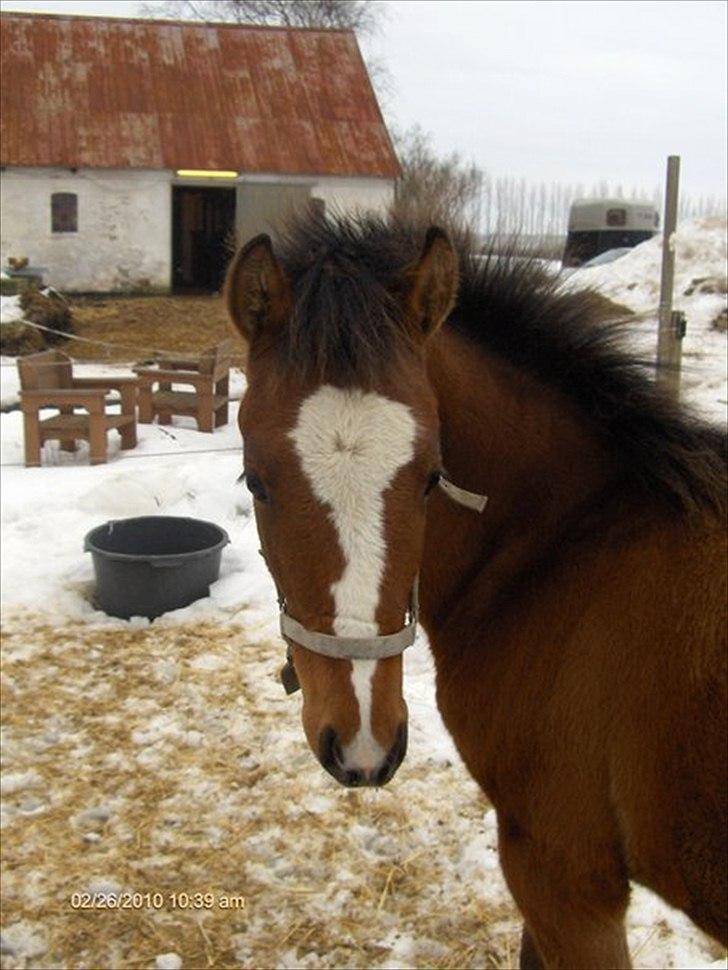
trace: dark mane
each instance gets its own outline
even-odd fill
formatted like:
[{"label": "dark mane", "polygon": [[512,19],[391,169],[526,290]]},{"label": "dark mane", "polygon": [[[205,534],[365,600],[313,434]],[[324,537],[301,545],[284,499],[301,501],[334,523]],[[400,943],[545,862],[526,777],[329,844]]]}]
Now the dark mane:
[{"label": "dark mane", "polygon": [[378,219],[333,219],[314,216],[293,221],[275,251],[293,285],[294,305],[290,325],[283,337],[289,362],[304,372],[335,383],[371,385],[396,356],[398,348],[407,342],[401,323],[401,310],[395,295],[404,265],[417,256],[417,238],[392,229]]},{"label": "dark mane", "polygon": [[[463,245],[459,246],[461,275],[458,302],[445,326],[559,391],[585,413],[624,471],[625,480],[654,500],[688,513],[707,509],[726,514],[726,436],[668,400],[657,390],[646,363],[621,348],[624,325],[606,320],[603,300],[592,291],[569,291],[533,261],[515,256],[477,258]],[[421,253],[425,230],[390,224],[374,217],[353,218],[308,217],[291,224],[279,248],[279,257],[293,285],[294,313],[283,338],[285,355],[301,370],[338,383],[372,384],[408,341],[396,296],[405,270]]]}]

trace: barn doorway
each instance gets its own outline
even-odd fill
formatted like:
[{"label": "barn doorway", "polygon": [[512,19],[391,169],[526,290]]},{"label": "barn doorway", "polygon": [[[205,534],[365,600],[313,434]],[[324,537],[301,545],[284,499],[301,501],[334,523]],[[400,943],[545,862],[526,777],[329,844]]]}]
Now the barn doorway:
[{"label": "barn doorway", "polygon": [[235,189],[227,187],[172,186],[172,287],[177,292],[217,292],[222,288],[226,266],[231,254],[228,245],[235,226]]}]

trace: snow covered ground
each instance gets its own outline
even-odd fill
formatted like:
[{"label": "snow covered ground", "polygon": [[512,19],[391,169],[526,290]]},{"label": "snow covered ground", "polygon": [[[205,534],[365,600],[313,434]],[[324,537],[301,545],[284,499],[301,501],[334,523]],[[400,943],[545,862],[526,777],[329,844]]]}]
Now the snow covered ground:
[{"label": "snow covered ground", "polygon": [[[412,735],[406,760],[392,784],[382,791],[343,791],[319,768],[305,745],[299,714],[300,696],[286,698],[275,677],[284,652],[277,637],[275,595],[260,556],[248,492],[236,483],[242,461],[233,403],[230,424],[213,435],[200,435],[186,418],[169,427],[139,425],[139,447],[122,453],[113,433],[108,464],[89,467],[85,445],[72,455],[47,444],[42,469],[23,468],[21,413],[2,413],[2,602],[4,617],[2,817],[4,851],[2,964],[5,968],[95,966],[449,967],[514,966],[518,947],[518,920],[497,865],[494,814],[462,767],[435,706],[432,664],[424,641],[406,656],[406,690]],[[219,523],[232,538],[211,596],[156,621],[115,621],[94,609],[92,561],[82,550],[84,533],[105,520],[143,514],[189,515]],[[676,307],[686,309],[685,397],[711,419],[726,421],[726,335],[709,328],[725,302],[725,294],[684,293],[695,279],[725,274],[725,226],[691,226],[679,232]],[[651,894],[636,887],[629,915],[630,944],[638,967],[726,967],[718,948]],[[643,345],[655,346],[659,244],[652,240],[610,266],[576,272],[568,283],[587,280],[612,298],[646,316],[632,330]],[[104,890],[164,894],[163,906],[86,912],[72,907],[72,893]],[[214,893],[214,906],[195,911],[170,905],[173,892]],[[18,397],[14,362],[2,360],[3,405]],[[246,896],[245,910],[226,911],[221,899]],[[79,373],[126,372],[123,368],[92,365]],[[245,380],[237,373],[232,390],[239,397]]]}]

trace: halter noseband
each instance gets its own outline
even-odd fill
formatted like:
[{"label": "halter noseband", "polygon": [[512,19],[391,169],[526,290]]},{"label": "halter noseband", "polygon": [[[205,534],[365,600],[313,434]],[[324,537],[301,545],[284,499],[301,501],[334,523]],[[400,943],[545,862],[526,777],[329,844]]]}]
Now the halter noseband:
[{"label": "halter noseband", "polygon": [[[329,634],[309,630],[288,614],[284,595],[276,585],[280,617],[280,632],[287,645],[286,662],[280,673],[280,678],[287,695],[299,690],[300,686],[293,662],[292,649],[293,642],[318,654],[337,659],[381,659],[402,654],[415,641],[419,610],[418,579],[416,575],[411,591],[408,623],[396,633],[366,637],[352,637]],[[451,500],[481,514],[487,502],[487,496],[471,492],[457,486],[442,475],[439,480],[440,487]]]},{"label": "halter noseband", "polygon": [[411,592],[409,608],[409,622],[400,630],[391,634],[362,637],[337,636],[308,630],[286,612],[284,600],[281,606],[280,619],[280,628],[283,638],[288,642],[292,641],[312,651],[329,657],[341,659],[379,659],[399,655],[414,642],[418,618],[418,581],[416,576]]}]

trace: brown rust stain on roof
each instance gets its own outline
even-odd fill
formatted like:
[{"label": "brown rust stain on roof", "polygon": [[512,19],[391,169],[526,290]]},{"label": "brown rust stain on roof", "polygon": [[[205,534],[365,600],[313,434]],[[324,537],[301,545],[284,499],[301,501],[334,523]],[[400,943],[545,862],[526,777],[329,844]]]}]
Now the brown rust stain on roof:
[{"label": "brown rust stain on roof", "polygon": [[232,25],[38,15],[4,14],[0,19],[3,85],[0,89],[0,161],[3,165],[117,168],[234,170],[248,173],[396,177],[400,170],[353,32],[240,27]]}]

